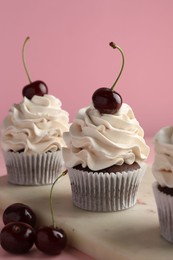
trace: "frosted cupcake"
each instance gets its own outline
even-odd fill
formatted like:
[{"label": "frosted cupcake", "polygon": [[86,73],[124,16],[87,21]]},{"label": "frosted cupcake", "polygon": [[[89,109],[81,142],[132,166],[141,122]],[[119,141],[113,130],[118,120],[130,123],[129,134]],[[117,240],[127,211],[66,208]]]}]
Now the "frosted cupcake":
[{"label": "frosted cupcake", "polygon": [[[144,161],[147,157],[149,153],[149,149],[144,140],[144,132],[136,119],[130,106],[122,102],[121,96],[113,90],[116,81],[111,89],[103,88],[97,90],[93,96],[93,104],[80,110],[70,128],[69,132],[63,134],[67,147],[63,149],[63,157],[68,171],[71,184],[72,194],[72,199],[75,206],[86,210],[102,212],[107,211],[109,212],[127,209],[135,205],[136,201],[138,188],[145,170],[145,166]],[[121,73],[124,65],[124,57],[121,49],[116,46],[122,53],[123,61]]]},{"label": "frosted cupcake", "polygon": [[50,95],[39,96],[35,95],[31,100],[25,97],[21,103],[13,105],[9,111],[8,115],[5,118],[1,130],[1,145],[3,152],[7,169],[8,177],[9,182],[16,184],[27,185],[34,185],[49,184],[53,182],[61,171],[63,166],[62,147],[65,146],[63,138],[63,132],[68,131],[68,113],[61,109],[61,101]]},{"label": "frosted cupcake", "polygon": [[153,184],[153,190],[156,202],[157,207],[160,226],[160,231],[162,236],[167,240],[173,244],[173,126],[168,126],[163,128],[155,135],[154,140],[155,154],[155,158],[152,167],[152,171],[154,176],[156,180]]},{"label": "frosted cupcake", "polygon": [[[18,104],[14,104],[10,109],[2,124],[1,131],[1,146],[3,153],[7,170],[9,183],[24,185],[41,185],[53,183],[61,171],[64,164],[62,156],[62,148],[65,144],[63,138],[63,133],[69,129],[69,116],[67,112],[62,109],[60,100],[53,96],[48,94],[48,90],[46,85],[44,82],[40,81],[31,82],[29,77],[30,84],[23,88],[23,100]],[[24,45],[26,44],[26,41],[30,38],[26,38]]]}]

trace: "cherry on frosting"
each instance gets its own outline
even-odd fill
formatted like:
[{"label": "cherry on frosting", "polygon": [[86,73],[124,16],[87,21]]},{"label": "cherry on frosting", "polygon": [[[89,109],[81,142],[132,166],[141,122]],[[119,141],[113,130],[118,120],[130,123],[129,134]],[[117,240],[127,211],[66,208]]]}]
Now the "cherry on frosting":
[{"label": "cherry on frosting", "polygon": [[22,50],[22,57],[23,63],[28,79],[30,83],[23,88],[22,92],[23,96],[27,97],[29,99],[33,99],[31,98],[35,95],[39,96],[43,96],[48,93],[48,88],[46,84],[43,81],[39,80],[32,82],[30,77],[26,66],[24,54],[25,52],[25,48],[26,44],[30,38],[28,37],[27,37],[24,42]]},{"label": "cherry on frosting", "polygon": [[92,97],[93,104],[96,109],[101,113],[109,114],[113,114],[117,112],[120,108],[122,104],[122,98],[120,94],[113,90],[116,84],[120,77],[124,67],[124,55],[122,49],[118,46],[115,43],[111,42],[110,45],[113,49],[118,49],[120,52],[122,56],[122,64],[121,69],[117,78],[111,88],[107,88],[105,87],[97,89],[94,93]]}]

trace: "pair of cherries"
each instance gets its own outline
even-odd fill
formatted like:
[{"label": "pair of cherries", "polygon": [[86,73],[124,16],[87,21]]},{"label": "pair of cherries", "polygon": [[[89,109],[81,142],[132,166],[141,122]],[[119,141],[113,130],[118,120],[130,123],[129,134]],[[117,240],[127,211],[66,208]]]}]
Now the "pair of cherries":
[{"label": "pair of cherries", "polygon": [[[122,56],[122,66],[119,74],[116,80],[112,86],[111,88],[100,88],[95,91],[92,97],[93,104],[96,109],[101,113],[112,114],[116,113],[120,108],[122,104],[122,97],[115,90],[114,92],[114,88],[122,72],[124,65],[124,55],[122,49],[118,46],[111,42],[110,45],[113,49],[118,49],[120,52]],[[22,92],[24,97],[25,96],[29,99],[31,99],[34,95],[43,96],[48,93],[48,89],[46,84],[42,81],[39,80],[32,82],[29,75],[26,65],[24,57],[24,53],[25,47],[26,44],[29,39],[29,37],[27,37],[23,45],[22,53],[23,63],[28,79],[30,83],[24,87]]]}]

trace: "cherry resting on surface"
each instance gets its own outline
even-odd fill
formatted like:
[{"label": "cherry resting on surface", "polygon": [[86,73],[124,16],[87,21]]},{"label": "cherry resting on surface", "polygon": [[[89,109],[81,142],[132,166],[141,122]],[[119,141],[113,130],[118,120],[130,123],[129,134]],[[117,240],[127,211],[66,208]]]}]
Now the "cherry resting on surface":
[{"label": "cherry resting on surface", "polygon": [[35,95],[39,96],[43,96],[43,95],[48,93],[48,89],[46,84],[42,81],[39,80],[32,82],[29,75],[26,65],[24,56],[25,46],[27,42],[27,41],[31,38],[27,37],[24,42],[22,50],[22,57],[23,63],[28,79],[30,83],[23,88],[22,92],[23,96],[25,96],[29,99],[30,99]]},{"label": "cherry resting on surface", "polygon": [[10,253],[17,254],[24,254],[28,252],[32,247],[34,243],[35,239],[35,232],[33,228],[29,225],[25,223],[19,222],[11,222],[13,223],[9,223],[1,230],[0,237],[0,241],[2,248],[6,251]]},{"label": "cherry resting on surface", "polygon": [[122,98],[115,90],[114,92],[114,88],[121,75],[122,71],[124,67],[124,55],[122,49],[116,45],[112,42],[111,41],[110,46],[115,49],[117,48],[120,52],[122,56],[122,66],[119,74],[116,80],[112,86],[111,88],[100,88],[95,91],[92,97],[93,104],[96,109],[101,113],[109,114],[113,114],[117,112],[120,108],[122,104]]},{"label": "cherry resting on surface", "polygon": [[9,206],[4,210],[2,218],[3,218],[3,222],[5,225],[12,222],[23,222],[28,224],[32,226],[33,227],[35,227],[36,223],[36,216],[32,209],[28,206],[24,204],[20,203],[14,203]]},{"label": "cherry resting on surface", "polygon": [[52,226],[46,226],[42,227],[36,231],[36,235],[35,242],[36,247],[41,251],[49,255],[55,255],[60,254],[67,244],[67,237],[63,229],[56,227],[55,223],[53,210],[52,201],[53,188],[56,182],[63,176],[67,174],[67,170],[65,170],[65,171],[60,174],[62,175],[59,175],[52,185],[50,193],[50,205],[52,220]]},{"label": "cherry resting on surface", "polygon": [[56,255],[61,253],[61,252],[65,247],[67,243],[67,237],[63,229],[61,229],[51,226],[45,226],[47,227],[43,227],[37,230],[36,235],[35,244],[38,249],[43,252],[50,255]]}]

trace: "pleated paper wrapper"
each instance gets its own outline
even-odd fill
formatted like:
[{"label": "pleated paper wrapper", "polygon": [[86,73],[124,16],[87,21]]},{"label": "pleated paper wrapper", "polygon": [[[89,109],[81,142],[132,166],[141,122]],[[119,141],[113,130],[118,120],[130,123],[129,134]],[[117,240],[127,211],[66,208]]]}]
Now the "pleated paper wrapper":
[{"label": "pleated paper wrapper", "polygon": [[55,180],[60,172],[61,172],[63,165],[62,153],[60,150],[55,152],[50,152],[39,154],[28,155],[23,152],[22,153],[14,152],[3,152],[4,157],[7,170],[8,177],[8,181],[11,183],[19,185],[43,185],[52,184]]},{"label": "pleated paper wrapper", "polygon": [[173,243],[173,196],[169,195],[166,194],[158,190],[158,183],[156,182],[154,182],[152,186],[155,199],[157,207],[158,215],[160,226],[160,232],[163,238],[172,243]]},{"label": "pleated paper wrapper", "polygon": [[143,163],[140,169],[132,171],[125,172],[119,173],[120,172],[112,173],[105,173],[89,172],[77,170],[73,168],[69,168],[68,172],[70,180],[72,193],[72,200],[74,205],[82,209],[90,211],[101,212],[108,212],[124,210],[130,208],[136,204],[138,188],[143,176],[146,169],[146,165],[147,164]]}]

